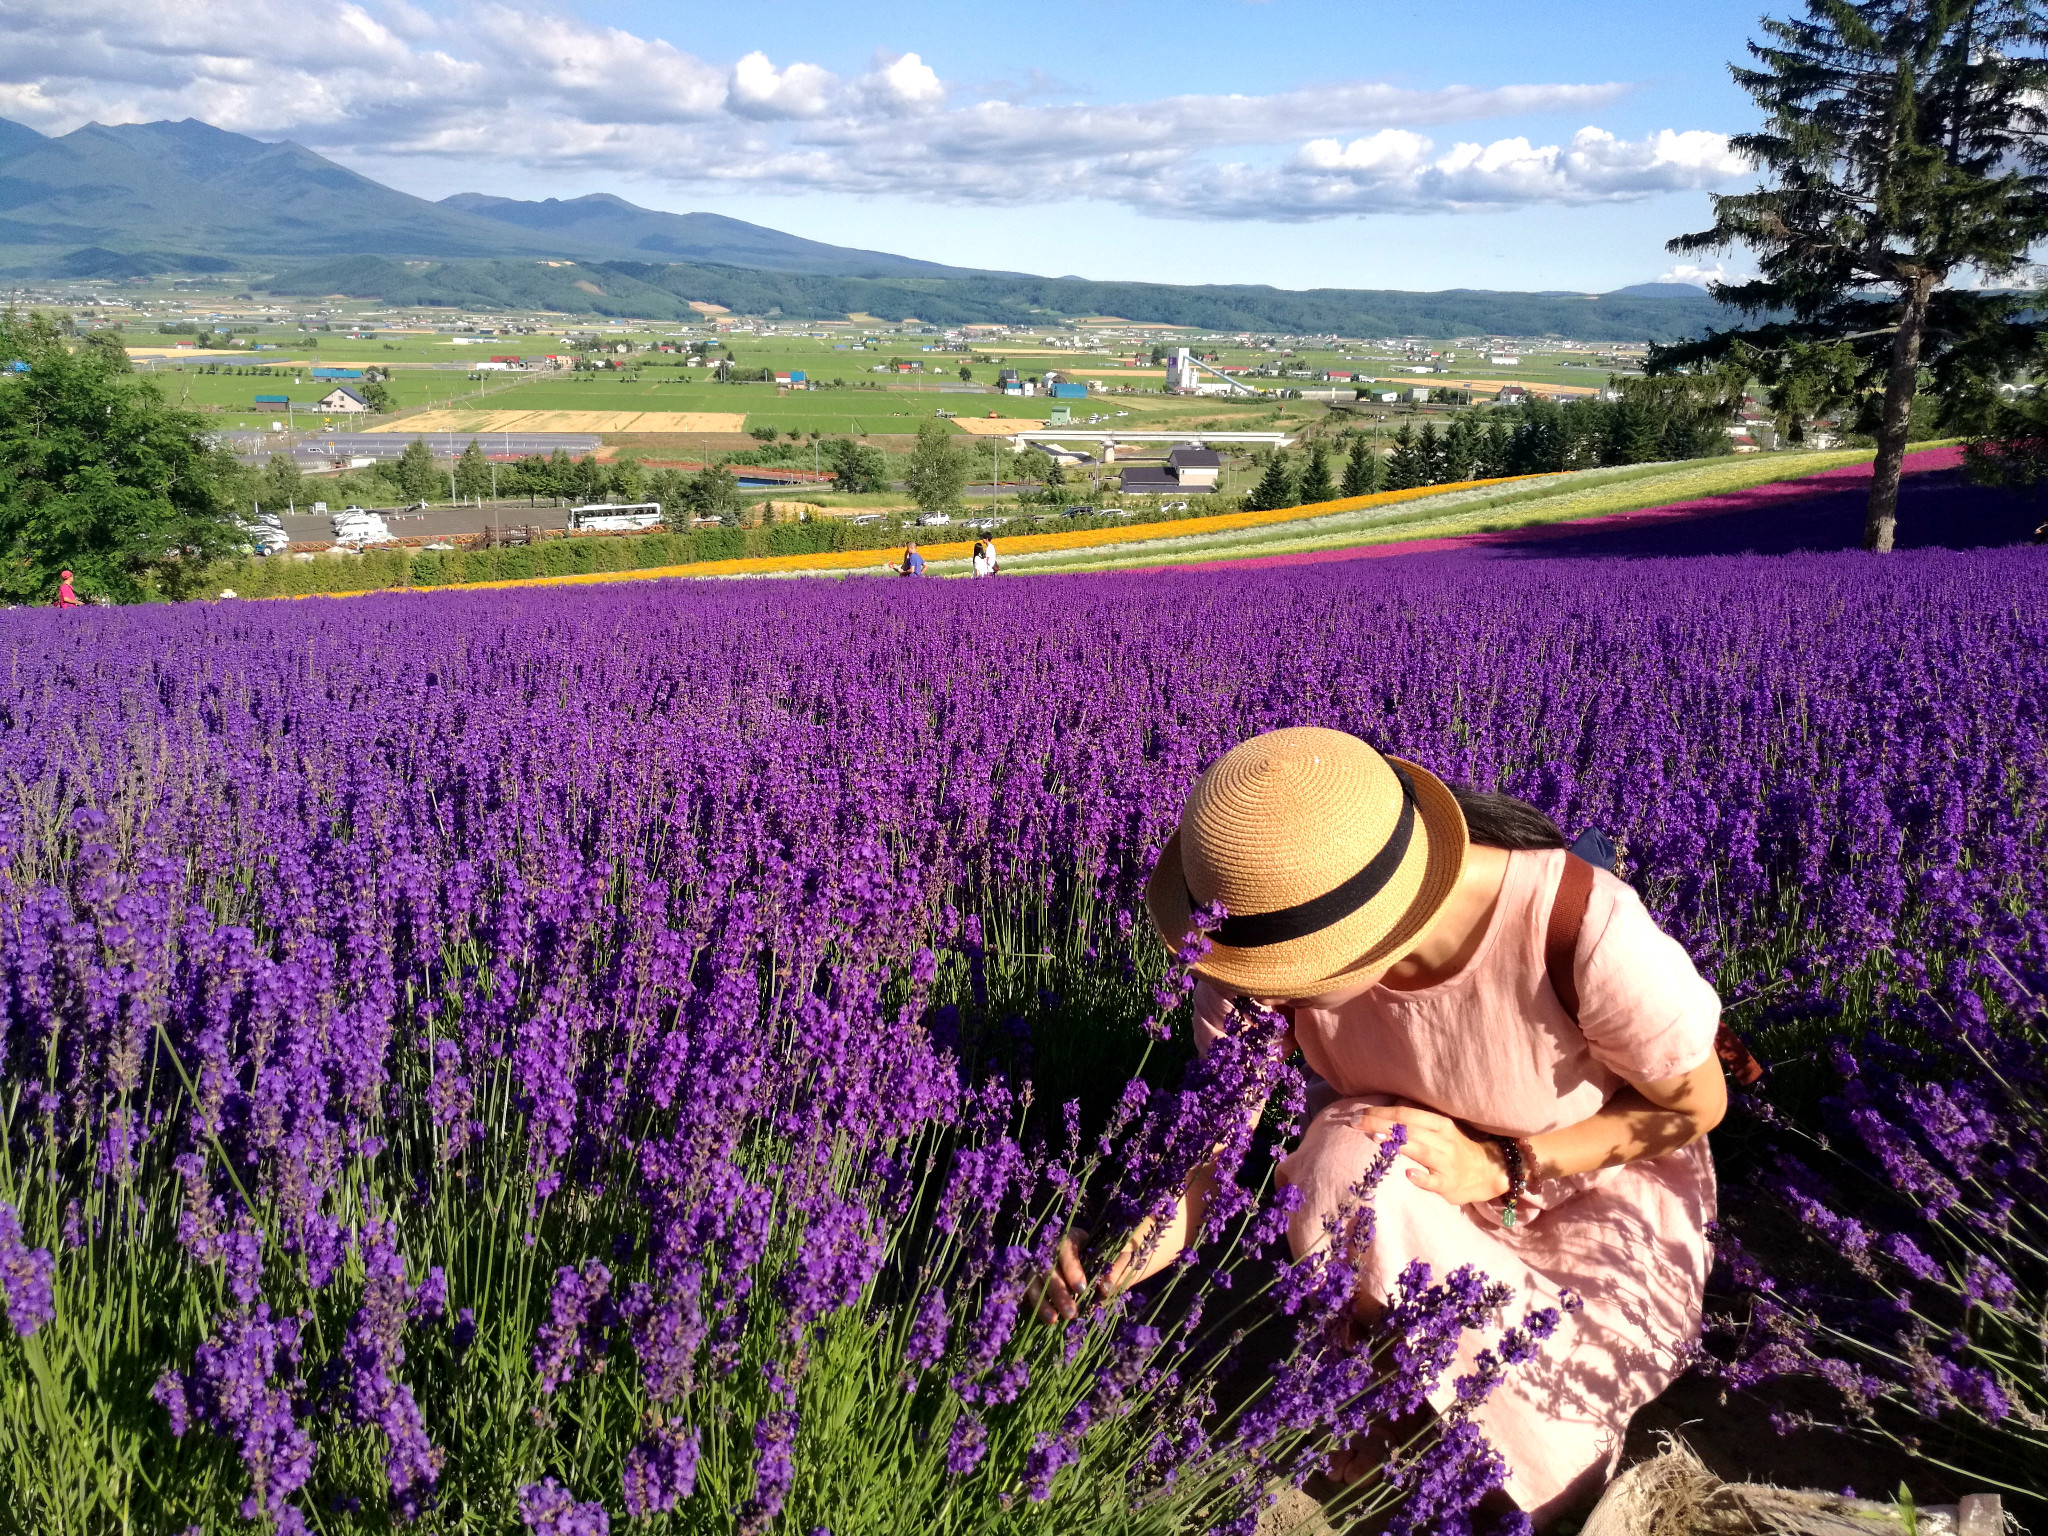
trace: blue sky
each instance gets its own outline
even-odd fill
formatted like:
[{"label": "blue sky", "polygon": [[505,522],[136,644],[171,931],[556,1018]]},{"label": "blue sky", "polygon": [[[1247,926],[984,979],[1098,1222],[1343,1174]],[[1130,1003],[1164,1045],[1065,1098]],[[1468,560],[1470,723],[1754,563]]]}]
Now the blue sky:
[{"label": "blue sky", "polygon": [[1107,278],[1375,287],[1611,288],[1672,272],[1663,240],[1707,222],[1707,191],[1747,184],[1724,138],[1753,124],[1753,108],[1727,77],[1758,17],[1755,4],[1449,0],[1433,5],[1311,0],[1037,0],[695,3],[583,0],[543,7],[512,0],[366,0],[314,8],[297,1],[11,0],[0,44],[0,113],[52,133],[82,124],[193,116],[263,138],[291,137],[401,188],[434,198],[465,189],[532,198],[610,191],[655,208],[715,211],[823,240],[972,265]]}]

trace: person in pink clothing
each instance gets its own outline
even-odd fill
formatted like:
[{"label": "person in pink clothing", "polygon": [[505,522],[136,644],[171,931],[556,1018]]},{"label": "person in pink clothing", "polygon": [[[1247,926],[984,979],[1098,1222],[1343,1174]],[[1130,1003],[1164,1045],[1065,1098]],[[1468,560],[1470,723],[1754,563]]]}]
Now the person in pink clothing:
[{"label": "person in pink clothing", "polygon": [[73,587],[73,575],[71,571],[65,570],[60,573],[60,580],[56,604],[61,609],[84,605],[83,601],[74,594]]},{"label": "person in pink clothing", "polygon": [[[1372,1198],[1377,1223],[1353,1304],[1362,1319],[1375,1315],[1412,1259],[1439,1276],[1467,1263],[1516,1292],[1501,1321],[1578,1298],[1537,1358],[1509,1373],[1474,1416],[1510,1469],[1504,1494],[1540,1527],[1583,1504],[1610,1473],[1630,1416],[1672,1382],[1700,1330],[1716,1185],[1704,1138],[1726,1110],[1715,993],[1623,880],[1573,861],[1555,827],[1523,802],[1453,790],[1428,772],[1337,731],[1297,727],[1260,736],[1226,753],[1198,781],[1147,890],[1150,913],[1169,946],[1183,942],[1195,906],[1224,906],[1195,994],[1197,1046],[1213,1044],[1239,996],[1282,1010],[1312,1078],[1307,1126],[1280,1171],[1302,1196],[1288,1235],[1297,1258],[1349,1230],[1356,1187],[1394,1127],[1404,1127],[1402,1153]],[[1207,1184],[1198,1170],[1159,1241],[1112,1265],[1099,1283],[1118,1290],[1170,1265],[1202,1222]],[[1072,1241],[1040,1289],[1046,1311],[1068,1316],[1089,1283]],[[1584,904],[1571,952],[1551,956],[1553,901]],[[1375,1458],[1361,1445],[1337,1457],[1329,1476],[1341,1483],[1366,1475]]]}]

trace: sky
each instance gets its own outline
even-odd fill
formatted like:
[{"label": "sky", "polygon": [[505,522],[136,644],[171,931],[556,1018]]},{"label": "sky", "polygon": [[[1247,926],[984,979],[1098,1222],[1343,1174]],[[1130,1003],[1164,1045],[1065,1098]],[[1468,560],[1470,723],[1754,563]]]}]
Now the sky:
[{"label": "sky", "polygon": [[1761,0],[1436,0],[945,0],[665,0],[345,0],[0,0],[0,115],[52,134],[84,125],[192,117],[263,139],[292,139],[387,184],[432,199],[467,190],[528,199],[611,192],[651,208],[720,213],[819,240],[969,266],[1107,279],[1381,288],[1605,289],[1714,273],[1664,252],[1668,237],[1710,225],[1708,194],[1754,181],[1726,139],[1754,125],[1755,110],[1727,73],[1754,31]]}]

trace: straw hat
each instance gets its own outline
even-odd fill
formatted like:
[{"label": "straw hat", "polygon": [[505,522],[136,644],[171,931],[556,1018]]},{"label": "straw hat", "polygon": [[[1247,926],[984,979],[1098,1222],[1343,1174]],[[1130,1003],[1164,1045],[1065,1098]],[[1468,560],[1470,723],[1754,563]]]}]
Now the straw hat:
[{"label": "straw hat", "polygon": [[1163,938],[1176,947],[1189,930],[1193,906],[1221,901],[1229,912],[1199,970],[1224,985],[1267,997],[1306,997],[1330,989],[1356,973],[1384,968],[1408,953],[1425,933],[1458,884],[1469,846],[1464,818],[1449,787],[1417,765],[1384,756],[1362,740],[1334,729],[1302,727],[1275,730],[1234,747],[1202,774],[1147,886],[1147,906]]}]

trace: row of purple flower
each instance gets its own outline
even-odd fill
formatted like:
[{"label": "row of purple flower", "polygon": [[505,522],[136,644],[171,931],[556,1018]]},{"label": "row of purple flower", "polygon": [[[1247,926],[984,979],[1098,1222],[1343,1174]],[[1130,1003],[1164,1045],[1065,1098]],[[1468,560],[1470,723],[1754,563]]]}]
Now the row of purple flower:
[{"label": "row of purple flower", "polygon": [[[1811,1086],[1846,1078],[1845,1120],[1891,1187],[1935,1198],[1846,1211],[1813,1157],[1777,1185],[1860,1269],[1788,1279],[1744,1256],[1762,1310],[1731,1320],[1736,1373],[1828,1369],[1875,1415],[1893,1395],[2007,1433],[2027,1414],[2000,1354],[2038,1306],[2039,1124],[2012,1110],[2038,1082],[2044,808],[2042,559],[2023,551],[1512,569],[1406,568],[1043,581],[999,589],[864,584],[636,589],[1,618],[0,982],[7,1087],[0,1257],[21,1392],[0,1401],[0,1458],[49,1518],[77,1524],[252,1518],[291,1530],[377,1510],[458,1525],[601,1529],[606,1510],[685,1523],[882,1532],[948,1519],[1025,1528],[1120,1502],[1128,1530],[1244,1520],[1268,1476],[1302,1477],[1331,1439],[1405,1414],[1455,1363],[1460,1335],[1495,1330],[1464,1395],[1537,1344],[1546,1320],[1491,1320],[1483,1277],[1412,1275],[1400,1371],[1328,1346],[1321,1324],[1343,1308],[1343,1257],[1267,1272],[1260,1307],[1291,1317],[1292,1360],[1249,1405],[1223,1397],[1246,1296],[1221,1289],[1285,1218],[1246,1131],[1205,1259],[1155,1294],[1053,1330],[1020,1317],[1019,1287],[1081,1204],[1135,1221],[1252,1101],[1290,1084],[1256,1027],[1173,1089],[1158,1059],[1120,1095],[1090,1064],[1135,1061],[1160,971],[1134,897],[1199,767],[1236,739],[1282,723],[1327,723],[1619,837],[1629,870],[1798,1088],[1784,1135],[1812,1132]],[[1454,1414],[1374,1494],[1440,1524],[1499,1476]],[[1023,1062],[1082,1103],[1031,1103]],[[1864,1021],[1884,1024],[1880,1050],[1843,1052]]]}]

